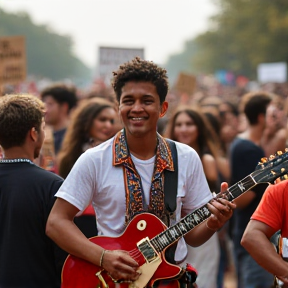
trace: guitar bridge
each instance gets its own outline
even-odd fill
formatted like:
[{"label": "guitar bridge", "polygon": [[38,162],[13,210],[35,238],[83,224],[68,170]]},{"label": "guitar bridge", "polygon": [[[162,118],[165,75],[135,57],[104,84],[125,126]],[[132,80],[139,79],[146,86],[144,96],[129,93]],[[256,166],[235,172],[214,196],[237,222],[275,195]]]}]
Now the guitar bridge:
[{"label": "guitar bridge", "polygon": [[157,253],[153,247],[150,242],[150,239],[147,237],[138,242],[137,245],[144,258],[145,258],[147,263],[150,263],[158,259],[159,257]]}]

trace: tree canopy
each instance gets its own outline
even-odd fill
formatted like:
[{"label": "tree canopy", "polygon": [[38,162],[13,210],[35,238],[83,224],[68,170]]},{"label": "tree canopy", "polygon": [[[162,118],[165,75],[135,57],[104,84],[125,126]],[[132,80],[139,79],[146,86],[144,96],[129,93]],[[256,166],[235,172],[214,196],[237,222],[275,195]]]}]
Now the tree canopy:
[{"label": "tree canopy", "polygon": [[[210,19],[210,25],[208,31],[199,35],[195,38],[188,41],[184,51],[181,55],[177,55],[179,61],[189,64],[188,69],[184,67],[187,72],[196,71],[199,73],[214,73],[216,70],[223,69],[234,72],[237,75],[244,75],[250,78],[255,78],[258,64],[262,63],[277,62],[287,62],[288,58],[288,12],[288,0],[282,0],[272,1],[270,0],[213,0],[219,12]],[[172,68],[172,64],[175,59],[175,55],[168,60],[167,66]]]},{"label": "tree canopy", "polygon": [[91,76],[91,70],[72,53],[73,44],[72,39],[68,36],[61,36],[51,30],[51,28],[45,25],[35,25],[31,20],[28,14],[21,12],[22,13],[13,14],[7,13],[0,9],[0,37],[21,35],[25,36],[27,60],[27,74],[42,77],[46,77],[52,80],[69,79],[78,82],[86,82]]}]

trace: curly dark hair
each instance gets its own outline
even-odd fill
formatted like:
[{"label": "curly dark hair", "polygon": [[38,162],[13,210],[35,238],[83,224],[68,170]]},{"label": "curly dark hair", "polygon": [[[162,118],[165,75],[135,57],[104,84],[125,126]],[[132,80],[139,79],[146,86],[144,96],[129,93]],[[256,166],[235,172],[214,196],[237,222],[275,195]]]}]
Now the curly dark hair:
[{"label": "curly dark hair", "polygon": [[151,61],[143,60],[136,56],[134,59],[129,62],[120,65],[118,70],[113,72],[112,86],[115,92],[118,101],[119,103],[122,91],[122,88],[127,82],[132,81],[140,81],[151,82],[156,86],[157,92],[160,98],[161,105],[165,100],[166,96],[168,92],[168,80],[167,71],[157,65]]},{"label": "curly dark hair", "polygon": [[23,145],[25,141],[27,133],[30,129],[34,127],[39,133],[44,114],[44,104],[41,100],[34,96],[28,94],[24,94],[20,95],[13,94],[11,95],[6,95],[0,98],[0,144],[4,149],[8,149],[12,147],[19,146]]}]

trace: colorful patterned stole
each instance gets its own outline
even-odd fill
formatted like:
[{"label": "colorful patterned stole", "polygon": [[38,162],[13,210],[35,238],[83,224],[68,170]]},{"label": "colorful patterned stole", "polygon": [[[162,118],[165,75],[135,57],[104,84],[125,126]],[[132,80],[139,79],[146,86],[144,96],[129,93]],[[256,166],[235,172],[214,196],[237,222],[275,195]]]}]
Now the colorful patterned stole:
[{"label": "colorful patterned stole", "polygon": [[113,165],[115,166],[122,165],[125,183],[126,199],[126,214],[125,219],[126,225],[137,214],[144,212],[149,212],[155,215],[167,225],[169,222],[169,213],[166,211],[164,201],[164,175],[163,171],[167,169],[174,172],[173,160],[170,148],[166,141],[161,135],[157,133],[157,146],[156,153],[153,176],[152,177],[150,192],[150,197],[148,206],[145,204],[142,185],[140,176],[130,156],[129,148],[128,148],[124,129],[116,134],[113,145]]}]

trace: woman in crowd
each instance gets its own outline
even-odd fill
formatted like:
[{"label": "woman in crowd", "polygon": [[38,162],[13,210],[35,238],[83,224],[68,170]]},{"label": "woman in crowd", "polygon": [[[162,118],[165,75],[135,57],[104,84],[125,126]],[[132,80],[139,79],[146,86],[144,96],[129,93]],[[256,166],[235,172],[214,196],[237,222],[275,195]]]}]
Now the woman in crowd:
[{"label": "woman in crowd", "polygon": [[[88,149],[100,144],[113,136],[115,132],[114,127],[114,122],[117,116],[114,104],[104,99],[98,98],[90,98],[92,99],[83,100],[75,110],[72,116],[70,124],[65,135],[61,149],[59,153],[58,159],[59,175],[66,178],[74,164],[81,154]],[[88,238],[97,235],[95,216],[92,206],[90,204],[81,216],[75,218],[75,223]]]},{"label": "woman in crowd", "polygon": [[[215,134],[205,116],[198,108],[196,109],[192,107],[183,106],[178,108],[169,120],[169,121],[165,135],[166,137],[188,145],[195,149],[199,156],[202,162],[205,175],[211,191],[215,191],[218,186],[218,171],[215,158],[218,157],[217,152],[219,145]],[[188,253],[186,261],[194,266],[198,271],[197,284],[199,288],[211,288],[216,287],[220,251],[217,233],[201,246],[196,248],[188,246]]]}]

